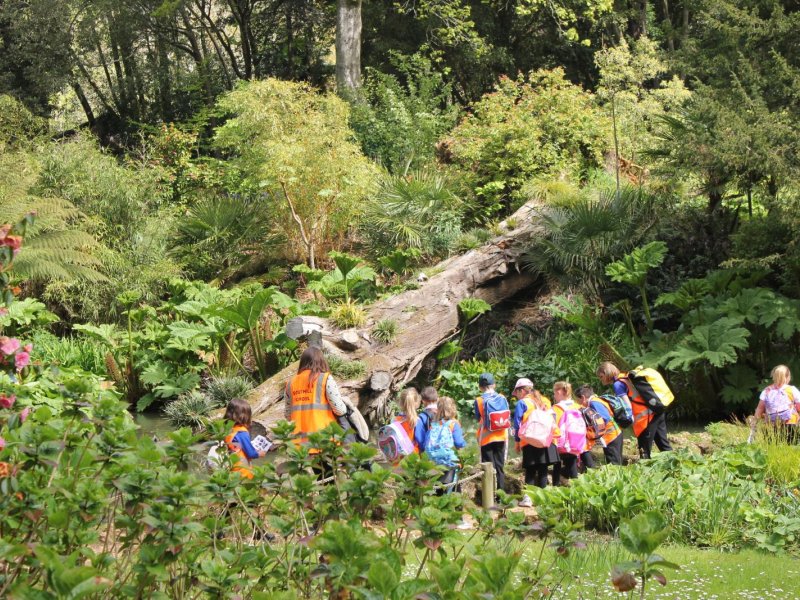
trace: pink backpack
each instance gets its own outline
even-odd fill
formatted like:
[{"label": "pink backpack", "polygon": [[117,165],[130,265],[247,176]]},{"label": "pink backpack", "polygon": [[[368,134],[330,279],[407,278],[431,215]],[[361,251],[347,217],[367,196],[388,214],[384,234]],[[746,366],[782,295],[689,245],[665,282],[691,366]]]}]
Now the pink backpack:
[{"label": "pink backpack", "polygon": [[396,420],[381,428],[378,433],[378,446],[388,461],[396,462],[414,452],[414,445],[408,434],[403,426],[402,422]]},{"label": "pink backpack", "polygon": [[586,424],[580,411],[576,408],[559,407],[563,410],[563,414],[559,422],[559,427],[561,434],[557,442],[557,448],[560,453],[579,455],[586,450]]},{"label": "pink backpack", "polygon": [[528,415],[527,419],[523,422],[518,433],[520,440],[536,448],[546,448],[550,446],[553,440],[553,436],[555,425],[553,416],[550,411],[534,408]]}]

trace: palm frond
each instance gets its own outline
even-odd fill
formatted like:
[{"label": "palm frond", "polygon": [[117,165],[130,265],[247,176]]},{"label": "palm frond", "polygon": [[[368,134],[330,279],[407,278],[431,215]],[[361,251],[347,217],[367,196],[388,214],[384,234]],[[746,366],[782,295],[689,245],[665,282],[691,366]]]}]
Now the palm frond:
[{"label": "palm frond", "polygon": [[614,190],[597,193],[586,193],[570,206],[550,207],[540,211],[540,218],[545,233],[536,240],[522,258],[522,264],[527,269],[573,287],[581,288],[594,294],[606,284],[605,266],[623,255],[642,240],[654,223],[654,198],[637,188],[623,188],[618,195]]}]

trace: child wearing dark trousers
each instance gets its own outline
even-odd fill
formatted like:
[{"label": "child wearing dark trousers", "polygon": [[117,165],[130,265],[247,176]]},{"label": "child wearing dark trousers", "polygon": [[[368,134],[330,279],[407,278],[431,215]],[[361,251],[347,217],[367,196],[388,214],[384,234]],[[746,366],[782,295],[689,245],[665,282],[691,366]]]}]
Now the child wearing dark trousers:
[{"label": "child wearing dark trousers", "polygon": [[494,397],[499,397],[507,405],[506,399],[495,391],[495,380],[493,375],[489,373],[482,373],[479,377],[479,388],[482,394],[474,402],[474,414],[479,423],[477,434],[478,440],[481,450],[481,462],[492,462],[495,470],[498,490],[505,490],[505,483],[504,466],[506,458],[506,453],[508,434],[508,429],[504,429],[493,431],[488,430],[485,425],[484,402]]}]

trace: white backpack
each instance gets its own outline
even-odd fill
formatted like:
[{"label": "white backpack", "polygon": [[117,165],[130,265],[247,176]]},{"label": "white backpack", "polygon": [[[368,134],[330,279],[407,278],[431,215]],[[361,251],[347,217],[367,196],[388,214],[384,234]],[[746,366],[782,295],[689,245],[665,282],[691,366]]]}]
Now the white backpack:
[{"label": "white backpack", "polygon": [[553,440],[553,436],[555,424],[551,411],[534,408],[528,415],[527,419],[523,422],[518,433],[520,440],[534,447],[541,448],[546,448],[550,446]]}]

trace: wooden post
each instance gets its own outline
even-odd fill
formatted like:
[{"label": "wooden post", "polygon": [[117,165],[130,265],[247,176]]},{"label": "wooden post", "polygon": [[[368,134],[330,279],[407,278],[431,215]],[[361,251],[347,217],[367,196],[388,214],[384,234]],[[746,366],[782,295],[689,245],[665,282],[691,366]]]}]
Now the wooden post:
[{"label": "wooden post", "polygon": [[480,464],[483,470],[482,485],[482,505],[483,509],[488,510],[494,505],[494,499],[495,487],[494,483],[495,471],[493,463],[489,462],[485,462]]}]

